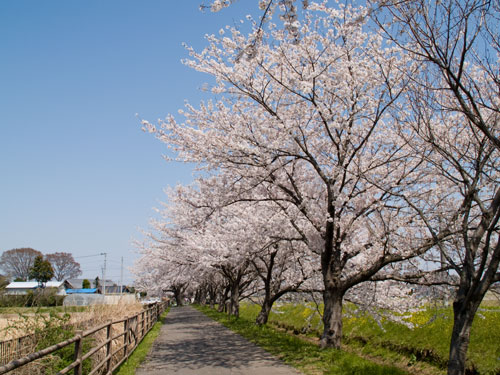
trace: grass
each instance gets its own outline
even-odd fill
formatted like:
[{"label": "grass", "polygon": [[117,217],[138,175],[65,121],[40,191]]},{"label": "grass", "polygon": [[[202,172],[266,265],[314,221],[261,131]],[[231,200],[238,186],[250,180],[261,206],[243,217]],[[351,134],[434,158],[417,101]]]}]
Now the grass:
[{"label": "grass", "polygon": [[154,324],[152,328],[148,334],[144,338],[134,351],[130,357],[118,368],[116,375],[134,375],[136,371],[140,364],[144,361],[152,346],[157,337],[159,336],[161,327],[166,316],[169,310],[169,307],[161,316],[160,320]]},{"label": "grass", "polygon": [[408,373],[395,367],[386,365],[382,365],[369,361],[351,353],[333,349],[322,350],[316,344],[267,326],[258,327],[253,320],[249,320],[244,306],[242,309],[242,313],[239,319],[231,318],[224,314],[203,306],[199,306],[200,311],[268,351],[294,367],[307,374],[364,375],[400,375]]},{"label": "grass", "polygon": [[[361,354],[365,356],[372,356],[392,360],[396,362],[407,362],[416,367],[423,362],[429,363],[436,368],[432,373],[441,374],[446,367],[453,320],[451,308],[439,308],[430,306],[426,309],[413,314],[409,321],[416,325],[413,329],[383,318],[378,324],[370,315],[361,313],[349,317],[345,316],[343,321],[344,331],[343,343],[347,349]],[[468,353],[468,367],[471,372],[488,375],[500,374],[500,311],[498,306],[484,306],[473,322],[470,345]],[[270,324],[298,333],[306,333],[310,336],[317,338],[322,329],[320,318],[312,304],[283,304],[274,307],[270,317]],[[252,304],[243,304],[241,310],[242,315],[249,320],[253,320],[257,316],[260,306]]]}]

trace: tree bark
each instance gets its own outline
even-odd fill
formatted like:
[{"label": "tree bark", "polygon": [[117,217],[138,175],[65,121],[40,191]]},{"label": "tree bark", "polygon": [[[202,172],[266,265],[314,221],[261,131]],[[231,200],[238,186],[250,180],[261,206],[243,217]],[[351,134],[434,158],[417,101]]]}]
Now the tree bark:
[{"label": "tree bark", "polygon": [[324,311],[323,316],[324,330],[320,342],[320,346],[323,348],[331,347],[340,349],[342,336],[342,308],[344,292],[338,288],[334,287],[326,288],[326,285],[323,298],[324,300]]},{"label": "tree bark", "polygon": [[453,304],[454,318],[453,327],[450,345],[450,350],[447,375],[465,375],[467,354],[470,339],[470,333],[473,320],[479,305],[480,304],[469,301],[467,302],[463,300],[455,300]]},{"label": "tree bark", "polygon": [[239,284],[239,279],[238,281],[233,283],[231,287],[230,306],[229,311],[229,315],[236,316],[234,317],[239,317],[239,299],[240,295]]},{"label": "tree bark", "polygon": [[216,302],[216,293],[215,288],[211,288],[209,291],[209,300],[210,308],[213,309],[214,309]]},{"label": "tree bark", "polygon": [[196,291],[195,296],[194,303],[201,305],[206,305],[207,293],[206,287],[201,287],[203,288],[200,288]]},{"label": "tree bark", "polygon": [[[272,271],[274,264],[274,259],[277,253],[276,251],[271,255],[269,264],[267,268],[267,272],[265,277],[261,277],[264,283],[264,299],[262,304],[261,309],[256,319],[256,324],[261,326],[267,323],[270,311],[274,300],[271,299],[271,287]],[[258,271],[258,268],[254,262],[255,269]]]},{"label": "tree bark", "polygon": [[260,326],[266,324],[268,320],[270,312],[272,307],[272,303],[270,299],[271,298],[265,298],[265,299],[262,305],[261,310],[258,315],[256,319],[256,324]]},{"label": "tree bark", "polygon": [[296,289],[290,288],[284,289],[275,294],[272,294],[269,285],[266,285],[265,291],[265,295],[264,300],[262,304],[261,309],[256,319],[256,324],[260,326],[266,324],[268,321],[269,315],[271,311],[273,305],[275,301],[285,294]]},{"label": "tree bark", "polygon": [[182,298],[182,294],[180,288],[174,288],[173,290],[175,299],[176,301],[177,306],[182,306],[183,304]]},{"label": "tree bark", "polygon": [[201,292],[198,288],[195,292],[194,299],[194,303],[197,304],[202,304],[200,303],[201,301]]},{"label": "tree bark", "polygon": [[226,302],[227,302],[230,289],[229,285],[228,287],[227,285],[224,289],[223,293],[220,294],[220,298],[218,308],[218,312],[226,312]]}]

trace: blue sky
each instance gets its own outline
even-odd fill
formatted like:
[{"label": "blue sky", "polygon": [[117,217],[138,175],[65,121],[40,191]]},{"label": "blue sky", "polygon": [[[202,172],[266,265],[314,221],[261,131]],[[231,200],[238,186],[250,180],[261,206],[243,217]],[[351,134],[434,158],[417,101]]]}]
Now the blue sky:
[{"label": "blue sky", "polygon": [[223,26],[237,22],[250,12],[256,10],[256,1],[240,1],[234,6],[219,13],[199,12],[200,0],[179,1],[155,0],[73,0],[1,0],[0,5],[0,252],[19,247],[31,247],[45,253],[60,251],[71,252],[81,264],[85,277],[94,278],[101,275],[103,256],[92,256],[104,252],[108,253],[107,275],[116,281],[120,280],[120,260],[124,257],[126,283],[132,280],[127,268],[137,256],[132,240],[141,238],[139,228],[147,228],[149,219],[154,215],[152,208],[164,199],[163,188],[191,181],[192,172],[188,165],[168,163],[161,158],[167,148],[152,136],[141,131],[139,117],[154,121],[178,110],[187,100],[196,105],[202,97],[199,89],[209,78],[182,65],[180,60],[187,57],[183,42],[200,49],[205,45],[204,34],[215,33]]}]

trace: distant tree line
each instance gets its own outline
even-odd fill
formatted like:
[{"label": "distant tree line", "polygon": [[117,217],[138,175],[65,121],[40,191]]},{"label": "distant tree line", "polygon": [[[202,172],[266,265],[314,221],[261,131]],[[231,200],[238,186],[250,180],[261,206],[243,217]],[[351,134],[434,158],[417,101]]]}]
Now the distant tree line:
[{"label": "distant tree line", "polygon": [[75,261],[72,253],[62,252],[55,252],[44,256],[41,252],[31,248],[16,248],[3,252],[0,258],[0,268],[6,278],[15,281],[25,281],[29,279],[34,279],[42,283],[42,284],[54,278],[59,282],[65,279],[78,277],[81,273],[80,264]]}]

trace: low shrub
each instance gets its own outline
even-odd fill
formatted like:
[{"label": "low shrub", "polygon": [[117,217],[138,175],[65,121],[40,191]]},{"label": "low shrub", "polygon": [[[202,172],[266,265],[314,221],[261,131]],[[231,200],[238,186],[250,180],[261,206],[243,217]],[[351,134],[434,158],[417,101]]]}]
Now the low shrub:
[{"label": "low shrub", "polygon": [[[24,314],[19,314],[19,318],[13,321],[3,330],[13,333],[16,337],[21,334],[30,336],[35,344],[31,351],[35,352],[41,350],[69,339],[75,335],[75,326],[69,323],[71,317],[69,313],[59,313],[55,311],[43,312],[36,311],[28,315]],[[38,374],[51,375],[56,373],[74,361],[74,343],[67,346],[22,368],[17,372],[29,374]],[[92,344],[92,340],[83,340],[83,349],[88,350]],[[91,370],[91,364],[85,361],[83,367],[85,373]]]},{"label": "low shrub", "polygon": [[29,291],[24,295],[8,295],[4,294],[0,296],[0,307],[45,307],[62,306],[65,296],[57,295],[56,291],[48,289],[43,289],[34,291]]}]

